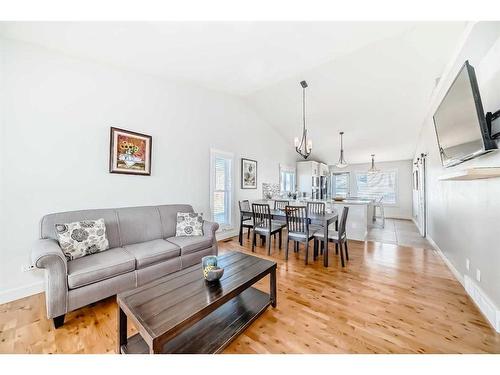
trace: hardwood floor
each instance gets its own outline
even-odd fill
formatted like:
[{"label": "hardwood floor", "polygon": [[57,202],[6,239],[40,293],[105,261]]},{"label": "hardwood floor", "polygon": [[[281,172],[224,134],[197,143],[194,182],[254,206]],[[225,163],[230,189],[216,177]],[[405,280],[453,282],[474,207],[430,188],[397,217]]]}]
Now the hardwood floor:
[{"label": "hardwood floor", "polygon": [[[500,353],[500,336],[494,332],[436,253],[432,250],[372,242],[349,241],[350,260],[344,269],[340,268],[338,256],[330,254],[330,267],[324,269],[321,258],[305,266],[303,246],[298,254],[291,251],[289,261],[284,263],[284,250],[279,251],[273,242],[272,256],[267,257],[265,247],[256,247],[256,255],[276,260],[278,264],[278,305],[276,309],[270,308],[226,349],[224,353],[485,353]],[[56,331],[45,317],[44,295],[40,294],[0,306],[0,353],[114,353],[116,336],[116,305],[113,297],[68,314],[64,326]],[[235,238],[227,242],[220,242],[220,252],[235,250],[251,253],[250,243],[246,240],[241,248]],[[267,292],[269,282],[266,278],[256,285]],[[129,328],[130,335],[135,329]]]}]

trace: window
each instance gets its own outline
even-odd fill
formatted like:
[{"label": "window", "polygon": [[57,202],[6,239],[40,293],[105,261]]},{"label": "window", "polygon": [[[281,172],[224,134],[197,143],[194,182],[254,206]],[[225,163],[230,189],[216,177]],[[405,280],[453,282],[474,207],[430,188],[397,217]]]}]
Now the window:
[{"label": "window", "polygon": [[383,197],[382,203],[387,204],[397,204],[397,190],[396,186],[397,176],[397,171],[380,171],[382,172],[374,173],[360,172],[356,174],[357,195],[361,198],[376,199]]},{"label": "window", "polygon": [[296,190],[295,185],[295,169],[291,167],[280,165],[280,191],[283,192],[293,192]]},{"label": "window", "polygon": [[344,172],[342,173],[333,173],[331,178],[332,180],[332,196],[334,197],[338,196],[342,197],[346,197],[350,195],[350,172]]},{"label": "window", "polygon": [[211,195],[211,205],[212,219],[219,224],[222,230],[226,230],[232,228],[232,203],[233,195],[232,191],[233,171],[233,156],[232,154],[215,150],[211,150],[211,183],[210,187]]}]

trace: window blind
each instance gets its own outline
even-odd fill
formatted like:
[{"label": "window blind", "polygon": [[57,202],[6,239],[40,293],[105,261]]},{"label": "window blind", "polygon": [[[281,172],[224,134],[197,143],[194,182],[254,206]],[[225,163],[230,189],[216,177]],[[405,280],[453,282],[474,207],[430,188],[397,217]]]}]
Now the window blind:
[{"label": "window blind", "polygon": [[232,183],[231,178],[231,158],[219,155],[216,155],[214,164],[215,166],[214,170],[215,188],[213,192],[213,210],[214,220],[221,225],[231,226],[231,187]]},{"label": "window blind", "polygon": [[332,176],[332,184],[333,196],[346,197],[349,195],[350,181],[350,176],[349,172],[346,172],[342,173],[334,173]]},{"label": "window blind", "polygon": [[397,171],[381,171],[377,173],[358,172],[356,174],[357,196],[368,199],[376,199],[383,198],[382,202],[386,204],[397,204],[397,191],[396,187],[397,175]]}]

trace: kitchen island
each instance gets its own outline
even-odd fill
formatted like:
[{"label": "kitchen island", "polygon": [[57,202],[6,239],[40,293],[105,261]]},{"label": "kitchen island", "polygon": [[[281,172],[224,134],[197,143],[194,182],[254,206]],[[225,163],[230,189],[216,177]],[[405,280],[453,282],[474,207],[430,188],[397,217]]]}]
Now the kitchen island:
[{"label": "kitchen island", "polygon": [[340,202],[334,201],[330,203],[336,211],[337,210],[340,219],[344,207],[349,207],[347,223],[346,224],[346,230],[347,238],[354,240],[365,241],[368,233],[368,228],[372,221],[373,213],[373,205],[371,200],[358,200],[360,199],[352,200],[347,199]]},{"label": "kitchen island", "polygon": [[[362,199],[346,199],[343,201],[335,201],[331,199],[311,199],[303,198],[295,200],[283,198],[283,200],[289,200],[290,205],[306,205],[307,202],[326,202],[326,210],[330,212],[335,209],[338,214],[339,221],[344,207],[349,207],[349,211],[346,226],[346,230],[347,238],[353,240],[365,241],[368,232],[369,224],[371,224],[373,213],[373,201]],[[274,207],[274,199],[265,199],[256,201],[254,203],[265,203],[269,204],[271,208]]]}]

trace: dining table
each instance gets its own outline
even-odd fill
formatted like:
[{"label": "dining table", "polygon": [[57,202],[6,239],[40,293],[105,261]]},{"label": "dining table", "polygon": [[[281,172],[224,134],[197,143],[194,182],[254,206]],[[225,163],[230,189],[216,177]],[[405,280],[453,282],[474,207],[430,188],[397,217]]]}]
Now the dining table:
[{"label": "dining table", "polygon": [[[325,212],[324,214],[318,213],[308,213],[309,224],[313,224],[322,226],[324,233],[324,238],[328,238],[328,231],[331,224],[335,223],[335,230],[338,231],[338,213],[334,208],[331,212]],[[274,220],[286,222],[286,215],[284,210],[279,209],[275,209],[270,206],[270,211],[271,219]],[[325,241],[324,255],[323,259],[325,267],[328,267],[328,242],[330,241]],[[253,214],[251,209],[249,210],[242,210],[241,213],[246,216],[252,216]],[[252,203],[262,203],[266,201],[256,201]]]}]

